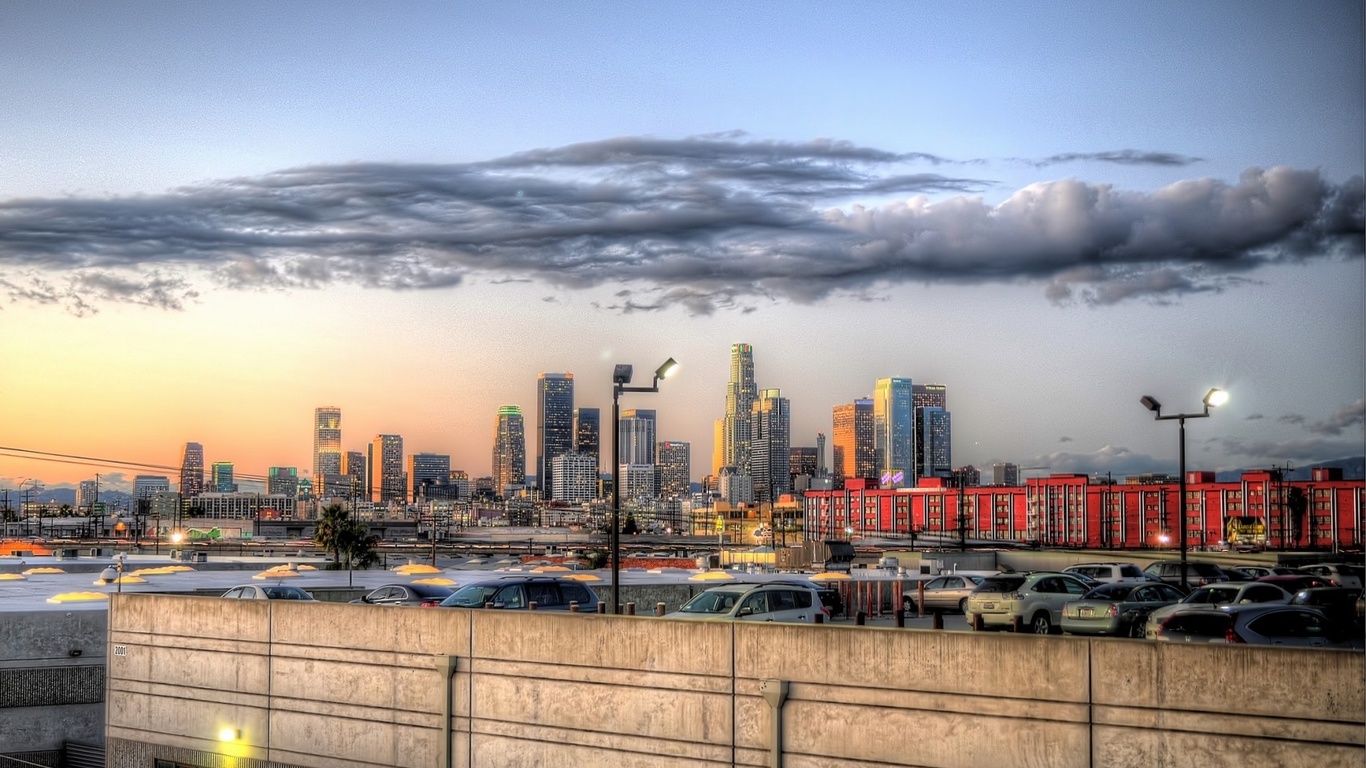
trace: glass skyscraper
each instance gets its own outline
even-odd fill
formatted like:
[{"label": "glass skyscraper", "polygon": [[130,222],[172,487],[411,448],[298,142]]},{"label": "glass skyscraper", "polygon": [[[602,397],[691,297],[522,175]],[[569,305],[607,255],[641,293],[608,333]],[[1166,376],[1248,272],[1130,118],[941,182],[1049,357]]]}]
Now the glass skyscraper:
[{"label": "glass skyscraper", "polygon": [[496,418],[494,446],[492,459],[493,493],[501,498],[508,486],[519,486],[525,483],[525,466],[526,462],[523,414],[519,406],[505,405],[498,409]]},{"label": "glass skyscraper", "polygon": [[[913,407],[915,414],[914,418],[915,448],[915,465],[917,477],[934,476],[933,472],[927,474],[924,467],[934,464],[934,459],[927,454],[932,448],[925,443],[924,408],[936,408],[947,411],[947,401],[946,386],[937,384],[917,385],[912,386]],[[946,426],[942,426],[947,432],[944,437],[945,444],[951,441],[951,430]],[[948,462],[944,461],[944,472],[949,471]]]},{"label": "glass skyscraper", "polygon": [[593,462],[595,482],[600,471],[600,412],[598,408],[575,408],[573,429],[576,452],[590,456]]},{"label": "glass skyscraper", "polygon": [[947,476],[951,473],[951,415],[944,408],[928,406],[920,409],[921,444],[923,452],[920,472],[922,477]]},{"label": "glass skyscraper", "polygon": [[752,408],[757,395],[754,373],[752,345],[740,343],[731,345],[730,374],[727,386],[726,398],[725,423],[723,429],[724,445],[722,458],[725,466],[735,467],[743,474],[750,474],[750,448]]},{"label": "glass skyscraper", "polygon": [[853,478],[877,479],[873,431],[873,401],[864,397],[850,404],[835,406],[833,410],[833,454],[832,468],[835,487],[840,488],[846,480]]},{"label": "glass skyscraper", "polygon": [[537,482],[543,498],[550,499],[553,486],[553,469],[552,460],[557,456],[573,451],[575,442],[573,423],[574,398],[573,375],[569,373],[542,373],[538,380],[537,395],[537,456],[536,460]]},{"label": "glass skyscraper", "polygon": [[180,471],[180,492],[183,498],[190,498],[201,494],[205,491],[204,460],[203,446],[195,442],[187,442],[183,449]]},{"label": "glass skyscraper", "polygon": [[781,396],[780,389],[765,389],[760,391],[752,411],[750,449],[751,474],[755,499],[761,503],[773,503],[782,495],[791,491],[790,462],[790,408],[788,399]]},{"label": "glass skyscraper", "polygon": [[[380,434],[372,440],[370,462],[372,469],[372,476],[378,492],[378,502],[406,501],[406,481],[403,464],[403,444],[402,437],[398,435]],[[315,492],[321,492],[321,488],[315,488]]]},{"label": "glass skyscraper", "polygon": [[873,400],[874,412],[874,447],[879,478],[883,487],[910,487],[915,485],[915,448],[913,386],[910,378],[893,378],[881,378],[876,381]]},{"label": "glass skyscraper", "polygon": [[[342,474],[341,423],[341,412],[339,408],[327,406],[315,408],[313,460],[313,476],[316,483],[320,483],[325,476],[338,476]],[[319,496],[323,495],[319,487]]]}]

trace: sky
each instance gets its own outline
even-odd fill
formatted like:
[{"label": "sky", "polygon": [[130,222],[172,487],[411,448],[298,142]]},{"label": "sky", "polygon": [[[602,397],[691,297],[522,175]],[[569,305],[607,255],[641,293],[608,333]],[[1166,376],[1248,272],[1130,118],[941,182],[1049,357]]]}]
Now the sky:
[{"label": "sky", "polygon": [[[710,471],[713,421],[723,415],[730,344],[753,344],[757,384],[790,398],[794,446],[831,432],[832,407],[871,395],[875,379],[895,375],[947,386],[954,466],[1017,462],[1026,474],[1176,472],[1178,432],[1138,404],[1151,394],[1170,412],[1198,412],[1210,386],[1229,390],[1230,402],[1188,428],[1188,465],[1206,470],[1298,465],[1362,454],[1366,350],[1366,278],[1362,231],[1366,130],[1361,3],[1237,2],[1123,4],[639,3],[16,3],[0,4],[0,446],[0,488],[70,485],[100,472],[107,488],[129,481],[137,464],[174,466],[186,440],[251,476],[274,466],[310,467],[312,409],[340,406],[344,448],[359,450],[377,433],[401,433],[407,450],[446,453],[473,477],[489,473],[496,408],[520,404],[532,439],[539,373],[573,372],[578,406],[610,410],[612,365],[633,363],[639,380],[670,356],[683,366],[656,394],[624,395],[622,406],[657,410],[660,439],[691,441],[695,480]],[[111,460],[86,464],[34,460],[31,450]]]}]

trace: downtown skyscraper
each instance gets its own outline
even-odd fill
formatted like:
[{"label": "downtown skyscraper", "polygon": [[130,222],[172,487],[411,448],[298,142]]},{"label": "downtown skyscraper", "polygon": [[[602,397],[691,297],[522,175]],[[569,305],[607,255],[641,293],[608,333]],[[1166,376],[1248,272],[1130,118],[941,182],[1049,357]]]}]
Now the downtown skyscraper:
[{"label": "downtown skyscraper", "polygon": [[[944,385],[935,384],[917,385],[912,386],[912,396],[915,426],[915,462],[917,477],[930,477],[950,471],[949,460],[949,445],[951,441],[951,425],[947,410],[947,391]],[[936,424],[927,431],[926,422],[929,416],[925,411],[930,408],[938,409],[942,414],[934,414]],[[926,434],[930,435],[931,443],[926,442]]]},{"label": "downtown skyscraper", "polygon": [[595,481],[600,471],[600,412],[598,408],[575,408],[573,412],[573,429],[575,444],[574,451],[590,456],[594,466],[594,475]]},{"label": "downtown skyscraper", "polygon": [[876,454],[877,470],[883,487],[914,487],[916,479],[913,386],[911,378],[879,378],[875,384],[873,400],[874,420],[874,449]]},{"label": "downtown skyscraper", "polygon": [[754,373],[752,345],[740,343],[731,345],[730,372],[726,394],[724,423],[722,431],[724,441],[722,455],[724,466],[735,467],[741,474],[750,475],[750,449],[752,409],[757,395]]},{"label": "downtown skyscraper", "polygon": [[[378,492],[378,499],[372,495],[372,499],[385,503],[392,501],[406,501],[407,484],[404,469],[403,441],[401,435],[381,434],[372,440],[368,462],[372,469],[372,477],[376,487],[372,489],[372,493]],[[315,488],[315,493],[319,493],[322,489]]]},{"label": "downtown skyscraper", "polygon": [[327,476],[335,477],[342,475],[341,417],[341,411],[338,407],[324,406],[315,409],[313,451],[313,478],[316,492],[320,497],[324,496],[323,489]]},{"label": "downtown skyscraper", "polygon": [[573,373],[542,373],[538,379],[537,392],[537,456],[536,460],[537,482],[543,499],[551,499],[553,484],[553,459],[557,456],[574,451],[575,441],[573,422],[574,398]]},{"label": "downtown skyscraper", "polygon": [[205,477],[204,454],[202,444],[195,442],[188,442],[184,445],[180,470],[180,492],[183,498],[191,498],[201,495],[205,489]]},{"label": "downtown skyscraper", "polygon": [[493,493],[499,497],[504,497],[507,487],[524,485],[525,481],[526,452],[523,414],[519,406],[505,405],[497,409],[492,461]]},{"label": "downtown skyscraper", "polygon": [[856,478],[877,479],[876,454],[874,447],[873,404],[871,399],[863,398],[849,404],[835,406],[833,410],[833,455],[832,468],[835,487],[842,488],[845,481]]},{"label": "downtown skyscraper", "polygon": [[750,447],[751,455],[751,471],[755,500],[760,503],[772,503],[791,490],[790,463],[790,407],[788,398],[782,397],[779,388],[761,390],[752,410]]}]

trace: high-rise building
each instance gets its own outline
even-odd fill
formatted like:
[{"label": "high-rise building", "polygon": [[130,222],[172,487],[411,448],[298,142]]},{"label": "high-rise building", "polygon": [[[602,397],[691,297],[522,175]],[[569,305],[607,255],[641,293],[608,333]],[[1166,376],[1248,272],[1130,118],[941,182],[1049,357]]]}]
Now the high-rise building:
[{"label": "high-rise building", "polygon": [[948,476],[951,472],[951,424],[950,413],[941,407],[927,406],[920,410],[919,419],[921,432],[920,441],[922,448],[922,461],[920,472],[920,477]]},{"label": "high-rise building", "polygon": [[691,443],[678,441],[660,441],[657,447],[659,478],[659,493],[663,498],[688,498],[691,493]]},{"label": "high-rise building", "polygon": [[98,483],[94,480],[80,481],[78,486],[76,498],[76,507],[83,509],[88,509],[92,507],[97,500],[98,490]]},{"label": "high-rise building", "polygon": [[621,473],[621,490],[623,503],[652,499],[657,495],[656,488],[655,467],[651,465],[631,464],[622,464],[618,466]]},{"label": "high-rise building", "polygon": [[623,464],[655,465],[656,414],[655,410],[639,409],[631,409],[621,413],[619,420],[619,456]]},{"label": "high-rise building", "polygon": [[368,487],[367,474],[367,458],[365,453],[360,451],[348,451],[343,454],[342,474],[346,476],[348,480],[349,491],[347,495],[351,497],[358,497],[365,496]]},{"label": "high-rise building", "polygon": [[874,410],[874,447],[878,472],[883,487],[906,487],[915,485],[915,451],[913,387],[911,378],[881,378],[876,381],[873,400]]},{"label": "high-rise building", "polygon": [[508,486],[520,486],[525,483],[525,470],[526,462],[524,424],[523,415],[519,406],[505,405],[498,409],[496,419],[492,466],[492,493],[497,496],[503,496]]},{"label": "high-rise building", "polygon": [[754,504],[753,477],[739,473],[737,469],[730,467],[724,467],[716,478],[718,500],[733,504]]},{"label": "high-rise building", "polygon": [[1017,464],[1004,462],[1000,462],[992,464],[992,485],[999,486],[1019,486],[1019,468]]},{"label": "high-rise building", "polygon": [[789,477],[794,479],[800,477],[814,478],[818,476],[817,448],[808,446],[799,446],[789,448]]},{"label": "high-rise building", "polygon": [[590,456],[594,464],[594,476],[596,481],[601,465],[600,458],[601,454],[600,443],[600,412],[598,408],[575,408],[573,412],[573,431],[575,438],[575,452]]},{"label": "high-rise building", "polygon": [[922,469],[926,462],[925,449],[923,441],[924,430],[922,423],[923,409],[927,407],[936,407],[947,411],[947,395],[945,386],[937,384],[913,384],[912,389],[912,397],[914,413],[915,455],[915,466],[917,477],[923,476]]},{"label": "high-rise building", "polygon": [[726,420],[722,418],[714,421],[712,462],[711,460],[711,477],[719,476],[721,468],[725,466],[725,436]]},{"label": "high-rise building", "polygon": [[183,498],[190,498],[204,492],[205,488],[203,445],[192,441],[184,444],[180,469],[180,492]]},{"label": "high-rise building", "polygon": [[726,401],[723,462],[725,466],[735,467],[743,474],[750,474],[750,440],[751,434],[750,421],[757,392],[754,376],[752,345],[747,344],[733,344],[731,348],[730,375],[727,386]]},{"label": "high-rise building", "polygon": [[853,403],[835,406],[833,410],[833,458],[832,465],[835,487],[842,487],[845,480],[853,478],[874,479],[878,478],[873,437],[873,401],[863,397]]},{"label": "high-rise building", "polygon": [[558,456],[552,459],[554,483],[551,499],[572,504],[580,504],[593,500],[597,492],[597,468],[594,458],[585,453],[569,452]]},{"label": "high-rise building", "polygon": [[826,462],[826,435],[823,433],[818,433],[816,447],[817,469],[816,477],[828,477],[828,466]]},{"label": "high-rise building", "polygon": [[336,407],[327,406],[315,408],[313,460],[313,476],[316,483],[326,475],[342,475],[341,420],[341,410]]},{"label": "high-rise building", "polygon": [[237,493],[237,486],[234,480],[234,464],[230,462],[216,462],[211,465],[211,476],[210,485],[213,493]]},{"label": "high-rise building", "polygon": [[449,455],[422,452],[408,455],[406,464],[408,485],[408,498],[415,500],[422,498],[446,498],[451,495],[449,485],[451,460]]},{"label": "high-rise building", "polygon": [[[382,503],[393,501],[406,501],[407,485],[404,470],[402,436],[382,433],[371,441],[371,455],[370,464],[375,487],[371,493],[378,492],[378,501]],[[322,490],[315,488],[316,493]]]},{"label": "high-rise building", "polygon": [[133,500],[149,500],[154,498],[157,493],[165,493],[170,491],[170,482],[168,477],[164,476],[142,475],[136,475],[134,479],[133,494]]},{"label": "high-rise building", "polygon": [[550,498],[553,481],[553,467],[551,463],[554,457],[572,451],[575,443],[573,425],[574,396],[573,373],[542,373],[538,379],[537,396],[537,456],[536,460],[537,482],[543,498]]},{"label": "high-rise building", "polygon": [[296,467],[269,467],[267,474],[267,495],[284,495],[294,499],[298,496],[298,472]]},{"label": "high-rise building", "polygon": [[782,397],[779,389],[761,389],[752,409],[750,446],[751,458],[751,473],[755,498],[760,503],[771,503],[791,491],[790,464],[790,407],[788,398]]}]

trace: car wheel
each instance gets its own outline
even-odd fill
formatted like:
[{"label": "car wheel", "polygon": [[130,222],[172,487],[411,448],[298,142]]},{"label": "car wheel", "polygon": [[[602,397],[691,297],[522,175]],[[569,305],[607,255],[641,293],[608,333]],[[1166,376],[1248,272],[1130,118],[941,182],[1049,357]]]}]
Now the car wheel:
[{"label": "car wheel", "polygon": [[1050,618],[1046,612],[1040,612],[1034,616],[1031,622],[1031,631],[1035,634],[1046,635],[1052,633],[1052,626]]},{"label": "car wheel", "polygon": [[1145,622],[1141,621],[1135,621],[1129,626],[1128,637],[1136,639],[1145,639]]},{"label": "car wheel", "polygon": [[903,598],[903,602],[902,606],[903,610],[906,614],[916,613],[917,611],[916,605],[913,599],[907,597]]},{"label": "car wheel", "polygon": [[968,601],[967,598],[963,598],[959,603],[958,607],[959,613],[966,615],[967,611],[967,605]]}]

